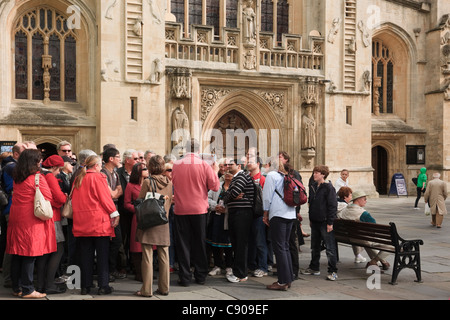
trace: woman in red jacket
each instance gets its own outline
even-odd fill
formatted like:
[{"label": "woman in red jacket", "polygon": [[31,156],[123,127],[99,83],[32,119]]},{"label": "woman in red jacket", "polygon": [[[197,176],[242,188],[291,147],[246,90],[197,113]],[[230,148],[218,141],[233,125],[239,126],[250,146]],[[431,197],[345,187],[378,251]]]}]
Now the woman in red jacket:
[{"label": "woman in red jacket", "polygon": [[39,175],[39,188],[45,199],[52,201],[52,195],[46,180],[44,176],[39,173],[39,166],[42,159],[40,151],[35,149],[27,149],[22,152],[13,171],[14,189],[7,232],[7,241],[6,252],[12,255],[11,266],[11,275],[13,294],[25,298],[44,298],[46,294],[35,291],[33,283],[33,274],[36,257],[41,256],[56,251],[56,243],[54,223],[52,219],[44,221],[34,216],[34,199],[36,191],[35,182],[35,177],[38,173]]},{"label": "woman in red jacket", "polygon": [[62,192],[58,179],[56,177],[60,172],[61,168],[64,167],[64,162],[61,156],[57,155],[52,155],[45,160],[42,164],[43,169],[42,172],[46,179],[52,193],[53,220],[55,229],[57,250],[55,252],[38,257],[36,261],[37,277],[37,291],[42,293],[51,294],[65,293],[65,288],[59,288],[55,283],[54,279],[64,251],[64,243],[65,239],[63,233],[61,221],[61,208],[66,201],[67,195]]},{"label": "woman in red jacket", "polygon": [[131,225],[130,242],[130,253],[135,271],[135,279],[138,281],[142,281],[141,267],[142,255],[142,250],[141,245],[135,238],[136,234],[137,222],[135,213],[134,202],[138,197],[143,183],[145,179],[149,178],[149,172],[145,164],[146,163],[137,162],[133,167],[124,195],[124,208],[133,214]]},{"label": "woman in red jacket", "polygon": [[114,288],[109,286],[109,265],[108,265],[110,237],[115,237],[114,228],[119,224],[119,214],[112,199],[105,176],[100,171],[102,167],[102,158],[98,156],[89,156],[85,162],[85,166],[75,180],[72,196],[73,218],[73,234],[77,239],[77,246],[79,246],[81,254],[80,264],[81,274],[81,294],[85,295],[89,293],[93,282],[93,270],[95,254],[97,254],[98,294],[110,294]]}]

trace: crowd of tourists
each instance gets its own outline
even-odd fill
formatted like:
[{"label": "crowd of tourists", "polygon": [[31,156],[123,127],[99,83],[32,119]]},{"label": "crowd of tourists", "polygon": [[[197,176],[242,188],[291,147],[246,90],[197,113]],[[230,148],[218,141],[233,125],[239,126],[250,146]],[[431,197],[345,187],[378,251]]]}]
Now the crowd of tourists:
[{"label": "crowd of tourists", "polygon": [[[63,141],[57,147],[57,154],[44,158],[33,142],[16,143],[10,154],[2,155],[1,170],[2,193],[7,200],[2,202],[0,250],[4,285],[10,287],[15,296],[32,299],[65,292],[64,284],[71,274],[66,274],[67,266],[79,266],[81,271],[81,295],[87,295],[96,287],[99,295],[113,293],[111,283],[132,275],[143,284],[135,295],[145,297],[170,294],[170,273],[178,272],[178,286],[188,286],[193,282],[204,284],[209,276],[222,276],[231,283],[245,282],[249,276],[266,277],[276,265],[277,282],[266,286],[270,290],[288,290],[300,273],[320,275],[320,256],[325,244],[328,263],[328,280],[337,280],[336,251],[333,233],[333,222],[336,217],[375,223],[375,219],[364,209],[367,194],[351,190],[348,183],[348,170],[344,170],[334,185],[327,178],[330,170],[322,164],[314,168],[308,183],[308,210],[311,234],[303,232],[300,206],[289,205],[283,197],[286,176],[302,181],[302,177],[291,165],[289,154],[283,151],[265,164],[253,148],[241,159],[204,157],[199,151],[200,145],[193,139],[184,146],[187,152],[178,159],[172,155],[160,156],[151,151],[127,150],[122,154],[113,144],[104,145],[101,155],[91,150],[81,150],[75,155],[69,142]],[[138,199],[147,199],[152,192],[163,196],[169,223],[144,229],[138,228],[135,205]],[[36,188],[52,203],[53,217],[47,221],[34,216]],[[299,253],[305,237],[311,236],[311,262],[306,269],[299,269]],[[367,265],[379,264],[384,270],[390,267],[382,253],[366,250],[371,259]],[[365,262],[362,245],[354,248],[356,263]],[[71,198],[72,216],[64,217],[61,212]],[[262,210],[256,210],[258,198],[261,202]],[[153,288],[154,278],[158,278],[157,287]]]}]

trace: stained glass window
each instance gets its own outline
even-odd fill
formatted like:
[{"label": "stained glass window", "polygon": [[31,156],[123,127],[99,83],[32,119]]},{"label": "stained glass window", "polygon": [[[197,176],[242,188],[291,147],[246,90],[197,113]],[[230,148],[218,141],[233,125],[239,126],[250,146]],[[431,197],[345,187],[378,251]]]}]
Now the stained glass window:
[{"label": "stained glass window", "polygon": [[53,100],[61,101],[61,69],[60,62],[61,64],[60,53],[61,53],[60,42],[61,42],[58,36],[54,34],[52,34],[49,39],[49,53],[52,57],[52,67],[49,72],[51,77],[50,84],[50,95]]},{"label": "stained glass window", "polygon": [[215,35],[219,35],[220,27],[219,23],[220,9],[220,5],[219,0],[207,0],[206,3],[206,24],[214,27],[214,33]]},{"label": "stained glass window", "polygon": [[262,0],[261,3],[261,31],[272,32],[273,32],[273,4],[272,0]]},{"label": "stained glass window", "polygon": [[184,0],[171,0],[171,10],[172,14],[174,14],[176,18],[176,22],[182,23],[183,24],[185,20],[184,17]]},{"label": "stained glass window", "polygon": [[201,25],[202,23],[202,0],[189,0],[189,24],[194,24]]},{"label": "stained glass window", "polygon": [[238,0],[227,0],[226,3],[226,27],[236,28],[237,26],[237,12]]},{"label": "stained glass window", "polygon": [[[379,95],[378,99],[379,109],[380,113],[394,113],[394,61],[392,51],[380,40],[374,40],[372,47],[372,71],[373,77],[380,77],[381,82],[379,87],[374,86],[375,81],[372,81],[373,90],[377,90]],[[372,109],[373,111],[373,104]]]},{"label": "stained glass window", "polygon": [[[14,32],[15,56],[15,99],[44,100],[44,75],[43,56],[46,49],[51,57],[51,68],[47,68],[51,78],[48,84],[50,88],[50,100],[57,101],[76,101],[76,30],[67,28],[67,19],[64,15],[49,7],[43,6],[29,11],[21,16],[17,21]],[[27,47],[31,43],[31,50]]]},{"label": "stained glass window", "polygon": [[289,6],[287,2],[287,0],[279,0],[277,6],[277,40],[279,43],[282,39],[282,34],[286,34],[289,33]]},{"label": "stained glass window", "polygon": [[28,90],[27,92],[28,84],[28,66],[27,43],[27,35],[22,31],[16,32],[15,39],[15,90],[16,94],[15,95],[17,99],[27,99],[28,95]]},{"label": "stained glass window", "polygon": [[76,40],[72,36],[68,36],[65,41],[65,101],[76,101]]},{"label": "stained glass window", "polygon": [[43,77],[44,71],[42,67],[42,55],[44,54],[43,41],[43,36],[37,31],[32,37],[32,100],[44,100],[44,86]]}]

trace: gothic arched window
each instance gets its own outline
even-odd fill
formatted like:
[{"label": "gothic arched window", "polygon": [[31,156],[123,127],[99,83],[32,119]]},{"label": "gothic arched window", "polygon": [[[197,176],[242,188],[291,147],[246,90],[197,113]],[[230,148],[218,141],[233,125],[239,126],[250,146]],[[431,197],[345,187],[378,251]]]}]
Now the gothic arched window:
[{"label": "gothic arched window", "polygon": [[273,1],[271,0],[262,0],[261,3],[261,31],[269,32],[273,32]]},{"label": "gothic arched window", "polygon": [[237,26],[237,19],[238,13],[237,15],[238,0],[227,0],[226,3],[226,27],[236,28]]},{"label": "gothic arched window", "polygon": [[206,24],[214,27],[214,33],[217,37],[219,35],[220,23],[220,5],[219,0],[207,0],[206,3]]},{"label": "gothic arched window", "polygon": [[282,34],[286,34],[289,33],[289,6],[287,2],[287,0],[279,0],[277,4],[277,41],[281,42],[281,40]]},{"label": "gothic arched window", "polygon": [[385,46],[381,40],[374,40],[372,47],[373,52],[372,55],[372,73],[373,77],[372,82],[373,95],[372,104],[372,111],[374,114],[383,113],[393,113],[394,74],[394,59],[392,51],[386,46]]},{"label": "gothic arched window", "polygon": [[68,28],[67,17],[54,9],[47,7],[37,7],[20,16],[15,25],[14,33],[15,91],[15,99],[54,101],[76,101],[76,45],[77,37],[75,30]]}]

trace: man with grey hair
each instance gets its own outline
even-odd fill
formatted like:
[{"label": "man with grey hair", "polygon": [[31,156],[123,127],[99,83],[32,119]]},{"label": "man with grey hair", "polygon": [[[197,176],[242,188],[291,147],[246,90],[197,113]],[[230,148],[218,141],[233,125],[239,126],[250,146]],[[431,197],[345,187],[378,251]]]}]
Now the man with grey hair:
[{"label": "man with grey hair", "polygon": [[425,203],[428,203],[430,207],[432,220],[431,222],[432,226],[436,226],[437,228],[441,228],[444,216],[447,212],[445,201],[447,197],[447,183],[440,179],[440,173],[436,172],[433,175],[433,179],[428,183],[424,197]]},{"label": "man with grey hair", "polygon": [[57,148],[57,152],[60,157],[65,156],[72,157],[72,146],[70,142],[66,141],[62,141],[58,143]]}]

